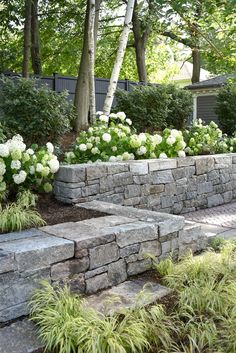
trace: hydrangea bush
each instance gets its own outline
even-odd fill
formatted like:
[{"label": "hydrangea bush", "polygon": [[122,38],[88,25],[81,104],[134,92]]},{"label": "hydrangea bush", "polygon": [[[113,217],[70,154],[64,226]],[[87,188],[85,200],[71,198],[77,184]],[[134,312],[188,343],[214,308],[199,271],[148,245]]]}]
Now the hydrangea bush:
[{"label": "hydrangea bush", "polygon": [[125,113],[121,112],[115,113],[111,113],[108,117],[101,112],[97,112],[97,122],[86,131],[81,132],[76,140],[76,143],[72,151],[66,153],[66,163],[80,163],[100,161],[110,161],[112,162],[125,160],[157,158],[180,157],[184,157],[186,144],[183,139],[182,132],[175,129],[165,129],[162,134],[155,134],[143,133],[137,134],[132,127],[132,121],[126,117]]},{"label": "hydrangea bush", "polygon": [[211,121],[209,125],[204,125],[202,120],[198,119],[192,124],[191,129],[183,131],[184,138],[187,145],[185,152],[189,155],[194,155],[211,154],[232,152],[233,148],[232,144],[234,144],[234,140],[228,139],[227,135],[223,135],[217,124],[215,122]]},{"label": "hydrangea bush", "polygon": [[53,176],[59,168],[59,162],[54,154],[54,147],[49,141],[45,147],[39,149],[37,145],[33,145],[27,149],[22,137],[19,135],[15,135],[12,139],[0,144],[0,196],[9,191],[14,191],[16,192],[21,188],[37,190],[42,190],[49,193],[52,189],[51,183]]}]

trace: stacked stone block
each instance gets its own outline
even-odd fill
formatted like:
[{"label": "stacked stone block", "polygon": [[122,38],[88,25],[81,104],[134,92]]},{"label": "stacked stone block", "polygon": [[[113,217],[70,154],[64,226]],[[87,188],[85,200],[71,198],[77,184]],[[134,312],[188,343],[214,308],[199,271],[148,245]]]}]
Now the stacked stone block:
[{"label": "stacked stone block", "polygon": [[102,163],[74,165],[65,165],[61,167],[56,177],[55,185],[54,189],[56,197],[60,200],[67,203],[81,203],[94,200],[99,200],[129,206],[176,214],[181,214],[204,208],[215,206],[229,202],[236,197],[236,154],[227,154],[203,156],[155,160],[146,160],[110,163]]},{"label": "stacked stone block", "polygon": [[83,293],[92,293],[122,283],[130,276],[144,272],[150,268],[152,264],[151,259],[146,257],[148,253],[156,257],[157,261],[173,253],[180,254],[187,248],[196,250],[204,247],[204,237],[197,227],[193,227],[191,239],[186,238],[184,217],[161,213],[97,201],[82,204],[84,208],[96,210],[107,214],[103,217],[76,222],[70,222],[19,232],[0,235],[0,322],[4,322],[29,313],[28,302],[33,292],[40,284],[43,279],[55,284],[69,284],[72,290]]}]

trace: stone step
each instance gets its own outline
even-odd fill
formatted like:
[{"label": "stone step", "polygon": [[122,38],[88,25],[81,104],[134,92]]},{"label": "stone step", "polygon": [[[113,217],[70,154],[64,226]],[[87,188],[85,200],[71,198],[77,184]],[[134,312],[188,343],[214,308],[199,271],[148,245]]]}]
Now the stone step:
[{"label": "stone step", "polygon": [[[96,309],[101,312],[105,313],[117,311],[123,308],[131,308],[135,306],[137,301],[143,305],[148,305],[153,303],[172,293],[172,290],[153,281],[148,281],[142,278],[138,278],[136,279],[132,279],[98,294],[87,297],[87,306]],[[0,353],[42,353],[44,346],[37,335],[36,326],[30,321],[26,319],[25,320],[16,322],[0,329]]]},{"label": "stone step", "polygon": [[44,346],[42,342],[38,338],[36,330],[36,326],[29,320],[25,319],[26,320],[16,322],[10,325],[0,329],[0,353],[42,353]]},{"label": "stone step", "polygon": [[98,294],[92,295],[87,298],[87,303],[88,307],[93,308],[105,314],[107,314],[115,311],[119,311],[125,308],[134,308],[137,304],[142,306],[146,306],[154,303],[168,295],[172,293],[172,290],[152,280],[148,281],[143,278],[134,278],[136,279],[131,279],[109,289],[105,290]]}]

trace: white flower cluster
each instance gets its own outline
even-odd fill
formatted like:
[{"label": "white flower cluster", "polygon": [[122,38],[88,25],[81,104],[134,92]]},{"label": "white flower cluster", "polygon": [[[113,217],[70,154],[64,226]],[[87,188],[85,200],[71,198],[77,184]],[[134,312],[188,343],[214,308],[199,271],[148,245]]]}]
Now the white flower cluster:
[{"label": "white flower cluster", "polygon": [[8,188],[14,188],[14,185],[21,185],[27,181],[27,186],[34,185],[42,185],[42,186],[46,185],[46,189],[50,192],[49,182],[48,182],[59,169],[59,162],[54,154],[54,148],[53,144],[49,142],[46,144],[46,148],[35,150],[31,148],[26,149],[26,145],[23,141],[23,138],[19,135],[17,135],[0,145],[0,193],[5,191]]},{"label": "white flower cluster", "polygon": [[66,153],[66,161],[69,163],[79,163],[105,161],[113,162],[125,160],[155,158],[182,157],[186,156],[184,150],[186,146],[185,141],[184,143],[182,132],[175,129],[166,129],[162,134],[136,133],[134,129],[131,128],[132,124],[132,121],[126,117],[125,113],[121,112],[115,113],[111,113],[109,116],[97,111],[97,122],[86,131],[81,132],[77,139],[73,151]]}]

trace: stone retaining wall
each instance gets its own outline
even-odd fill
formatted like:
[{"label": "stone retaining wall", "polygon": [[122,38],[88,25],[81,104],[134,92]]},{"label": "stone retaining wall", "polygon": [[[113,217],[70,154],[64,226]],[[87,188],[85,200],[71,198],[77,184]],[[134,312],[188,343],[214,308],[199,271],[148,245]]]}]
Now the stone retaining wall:
[{"label": "stone retaining wall", "polygon": [[57,199],[67,203],[80,203],[93,200],[100,200],[124,205],[176,214],[190,212],[201,208],[205,208],[215,206],[229,202],[236,197],[236,153],[216,155],[179,158],[156,160],[146,160],[112,163],[104,163],[72,165],[62,165],[56,177],[54,190]]},{"label": "stone retaining wall", "polygon": [[104,212],[107,216],[76,222],[69,222],[25,231],[6,234],[0,234],[0,323],[28,314],[28,302],[35,288],[39,286],[41,279],[54,283],[68,283],[72,289],[84,293],[92,293],[105,288],[116,285],[126,280],[128,276],[135,275],[143,272],[150,268],[151,264],[150,258],[146,258],[146,254],[150,253],[158,259],[164,258],[171,253],[182,254],[188,247],[195,251],[205,247],[205,239],[201,232],[201,228],[193,223],[184,221],[184,217],[126,207],[102,202],[96,201],[82,204],[84,208],[98,210]]}]

